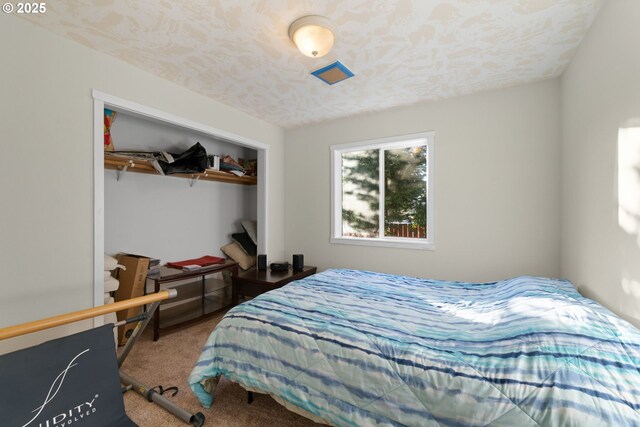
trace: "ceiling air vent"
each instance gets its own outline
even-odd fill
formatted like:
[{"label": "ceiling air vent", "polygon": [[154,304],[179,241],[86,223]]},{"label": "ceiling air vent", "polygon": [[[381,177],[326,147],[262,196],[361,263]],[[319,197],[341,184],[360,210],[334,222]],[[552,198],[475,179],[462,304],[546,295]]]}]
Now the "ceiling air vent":
[{"label": "ceiling air vent", "polygon": [[339,61],[337,61],[329,65],[314,71],[310,73],[331,86],[332,85],[347,79],[355,75]]}]

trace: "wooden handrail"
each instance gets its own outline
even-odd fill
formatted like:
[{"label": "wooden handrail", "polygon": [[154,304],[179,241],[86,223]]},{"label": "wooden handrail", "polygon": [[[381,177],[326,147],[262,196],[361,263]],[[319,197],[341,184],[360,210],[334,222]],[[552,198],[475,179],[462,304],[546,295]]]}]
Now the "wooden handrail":
[{"label": "wooden handrail", "polygon": [[21,324],[0,329],[0,340],[11,338],[22,335],[43,330],[62,325],[119,311],[175,297],[177,293],[175,289],[168,289],[156,293],[91,308],[77,311]]}]

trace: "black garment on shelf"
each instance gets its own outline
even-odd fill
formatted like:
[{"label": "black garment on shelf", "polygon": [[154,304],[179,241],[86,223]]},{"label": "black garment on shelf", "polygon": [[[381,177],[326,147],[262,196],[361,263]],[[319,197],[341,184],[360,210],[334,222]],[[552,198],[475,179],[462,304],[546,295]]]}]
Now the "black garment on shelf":
[{"label": "black garment on shelf", "polygon": [[238,243],[244,249],[247,254],[251,256],[255,256],[257,252],[257,246],[251,239],[248,233],[246,231],[242,233],[232,233],[232,239]]},{"label": "black garment on shelf", "polygon": [[207,153],[204,147],[198,142],[197,143],[185,151],[179,154],[172,154],[174,161],[170,163],[163,160],[157,160],[165,175],[180,173],[201,173],[205,171],[208,165]]}]

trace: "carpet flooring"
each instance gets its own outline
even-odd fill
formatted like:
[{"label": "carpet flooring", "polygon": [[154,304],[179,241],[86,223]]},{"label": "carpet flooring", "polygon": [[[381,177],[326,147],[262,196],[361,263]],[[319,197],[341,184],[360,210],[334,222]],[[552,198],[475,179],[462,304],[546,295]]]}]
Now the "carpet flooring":
[{"label": "carpet flooring", "polygon": [[[152,326],[148,326],[123,364],[122,371],[149,387],[161,385],[165,388],[172,386],[179,386],[179,393],[174,397],[168,398],[189,412],[202,412],[206,418],[204,426],[231,427],[307,427],[320,425],[287,410],[267,395],[255,394],[253,404],[247,404],[247,393],[242,387],[223,378],[217,387],[214,405],[209,409],[203,408],[191,391],[187,383],[187,378],[196,362],[209,335],[223,316],[220,315],[197,324],[161,335],[157,342],[152,342]],[[132,420],[142,427],[167,427],[188,425],[160,407],[133,391],[128,391],[124,396],[126,412]]]}]

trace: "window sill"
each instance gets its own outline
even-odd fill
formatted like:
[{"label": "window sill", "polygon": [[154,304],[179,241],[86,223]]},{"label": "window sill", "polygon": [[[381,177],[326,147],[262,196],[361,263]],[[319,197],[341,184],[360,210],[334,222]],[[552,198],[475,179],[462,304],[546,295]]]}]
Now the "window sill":
[{"label": "window sill", "polygon": [[385,247],[424,250],[435,250],[435,243],[422,241],[412,241],[408,239],[393,239],[371,238],[361,238],[339,237],[330,237],[330,243],[335,244],[339,244],[363,246]]}]

